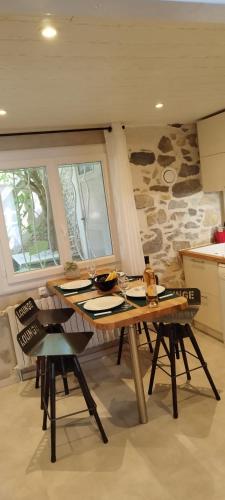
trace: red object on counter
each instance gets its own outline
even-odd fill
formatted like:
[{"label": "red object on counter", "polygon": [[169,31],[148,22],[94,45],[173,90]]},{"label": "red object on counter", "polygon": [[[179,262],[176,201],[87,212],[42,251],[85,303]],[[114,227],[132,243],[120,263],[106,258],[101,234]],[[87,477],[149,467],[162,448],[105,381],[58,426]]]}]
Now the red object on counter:
[{"label": "red object on counter", "polygon": [[225,229],[223,230],[216,230],[214,234],[214,241],[217,243],[221,243],[225,242]]}]

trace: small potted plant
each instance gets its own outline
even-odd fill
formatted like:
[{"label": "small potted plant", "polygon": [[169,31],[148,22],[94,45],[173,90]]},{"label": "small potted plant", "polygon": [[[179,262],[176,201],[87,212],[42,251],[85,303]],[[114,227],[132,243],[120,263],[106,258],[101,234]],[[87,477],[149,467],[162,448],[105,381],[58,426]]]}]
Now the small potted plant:
[{"label": "small potted plant", "polygon": [[79,278],[80,276],[80,271],[78,266],[76,262],[74,261],[67,261],[64,266],[64,268],[65,274],[67,278]]}]

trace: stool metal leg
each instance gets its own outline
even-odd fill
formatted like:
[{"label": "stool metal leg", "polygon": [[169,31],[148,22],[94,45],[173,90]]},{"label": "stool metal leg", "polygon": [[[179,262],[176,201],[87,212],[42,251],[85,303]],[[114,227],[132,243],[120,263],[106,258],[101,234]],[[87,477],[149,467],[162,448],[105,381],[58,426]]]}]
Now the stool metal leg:
[{"label": "stool metal leg", "polygon": [[90,416],[92,416],[94,412],[93,411],[94,406],[96,406],[96,404],[93,398],[92,397],[87,384],[79,362],[77,357],[75,356],[73,357],[74,365],[74,373],[76,377],[80,387],[87,406],[89,411]]},{"label": "stool metal leg", "polygon": [[164,338],[162,336],[161,341],[161,342],[168,357],[170,360],[170,352],[168,348]]},{"label": "stool metal leg", "polygon": [[62,356],[60,356],[60,361],[61,365],[62,375],[63,382],[65,395],[68,395],[69,394],[69,390],[67,378],[67,374],[65,368],[64,361]]},{"label": "stool metal leg", "polygon": [[41,377],[41,407],[42,411],[44,407],[43,404],[44,391],[45,377],[45,366],[46,360],[45,362],[45,357],[39,357],[39,374]]},{"label": "stool metal leg", "polygon": [[137,325],[137,331],[140,336],[142,332],[141,330],[141,326],[140,321]]},{"label": "stool metal leg", "polygon": [[[161,342],[168,357],[170,360],[170,353],[164,338],[162,336],[161,338]],[[158,323],[154,322],[152,323],[157,333],[159,332],[159,327]]]},{"label": "stool metal leg", "polygon": [[56,411],[55,390],[55,367],[54,362],[52,359],[50,362],[50,410],[51,432],[51,462],[55,463],[56,459]]},{"label": "stool metal leg", "polygon": [[216,388],[212,378],[208,369],[207,364],[204,359],[202,354],[195,337],[189,324],[188,323],[185,327],[194,349],[203,368],[210,385],[214,393],[216,399],[219,400],[221,399],[219,394]]},{"label": "stool metal leg", "polygon": [[181,337],[180,336],[179,341],[182,355],[185,368],[185,369],[187,376],[187,380],[191,380],[191,376],[190,374],[189,367],[186,354],[183,338]]},{"label": "stool metal leg", "polygon": [[146,322],[143,322],[143,326],[145,331],[146,338],[149,346],[150,353],[153,353],[153,348],[149,332],[148,327]]},{"label": "stool metal leg", "polygon": [[175,340],[175,345],[176,359],[180,359],[179,346],[178,342],[176,341]]},{"label": "stool metal leg", "polygon": [[177,398],[176,374],[176,365],[175,350],[176,352],[175,345],[175,326],[171,324],[172,325],[168,325],[168,328],[170,328],[169,340],[170,352],[171,373],[172,389],[173,409],[173,417],[176,418],[178,417]]},{"label": "stool metal leg", "polygon": [[39,388],[39,384],[40,370],[40,365],[41,359],[39,356],[36,360],[36,371],[35,384],[35,388]]},{"label": "stool metal leg", "polygon": [[90,413],[90,411],[91,411],[96,421],[96,423],[100,432],[103,442],[106,443],[108,442],[108,439],[106,435],[100,419],[97,410],[96,404],[93,398],[92,397],[85,378],[83,373],[79,362],[76,356],[74,356],[74,363],[77,376],[81,389],[88,408]]},{"label": "stool metal leg", "polygon": [[121,329],[119,342],[119,346],[117,360],[117,365],[120,365],[122,353],[123,345],[124,341],[125,327],[122,327]]},{"label": "stool metal leg", "polygon": [[108,439],[106,435],[100,419],[95,405],[93,412],[96,422],[97,425],[101,434],[102,440],[106,445],[108,443]]},{"label": "stool metal leg", "polygon": [[48,407],[49,397],[49,358],[47,358],[46,363],[45,369],[44,388],[43,394],[44,402],[43,406],[44,410],[43,413],[43,419],[42,430],[46,430],[47,428]]},{"label": "stool metal leg", "polygon": [[161,336],[160,329],[161,331],[161,327],[159,324],[158,331],[158,332],[156,340],[155,348],[152,361],[152,365],[150,379],[148,393],[149,395],[152,394],[153,385],[154,381],[155,374],[158,358],[159,351],[160,347],[161,340]]}]

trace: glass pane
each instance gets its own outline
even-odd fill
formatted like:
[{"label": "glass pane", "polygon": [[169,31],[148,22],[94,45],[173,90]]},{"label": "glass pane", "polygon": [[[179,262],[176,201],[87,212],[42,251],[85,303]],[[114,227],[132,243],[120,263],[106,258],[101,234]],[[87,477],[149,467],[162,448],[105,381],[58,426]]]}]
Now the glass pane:
[{"label": "glass pane", "polygon": [[100,162],[64,165],[59,167],[59,172],[63,195],[71,250],[73,259],[82,260],[110,255],[112,254],[112,248],[109,224],[101,162]]},{"label": "glass pane", "polygon": [[0,193],[7,232],[8,236],[14,271],[17,272],[27,272],[36,269],[41,269],[57,265],[59,264],[59,256],[56,239],[47,179],[47,175],[45,167],[32,168],[9,170],[0,170]]}]

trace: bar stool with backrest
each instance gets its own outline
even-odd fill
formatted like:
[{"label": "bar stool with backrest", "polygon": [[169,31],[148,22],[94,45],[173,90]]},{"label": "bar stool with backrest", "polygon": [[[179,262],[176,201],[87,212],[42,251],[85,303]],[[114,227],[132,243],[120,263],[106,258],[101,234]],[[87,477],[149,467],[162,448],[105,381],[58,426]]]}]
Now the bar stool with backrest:
[{"label": "bar stool with backrest", "polygon": [[[67,334],[60,332],[53,335],[47,333],[38,320],[35,320],[26,327],[17,335],[17,339],[21,348],[26,355],[40,357],[45,360],[45,379],[43,395],[43,404],[44,408],[43,417],[43,430],[47,430],[47,417],[50,421],[51,435],[51,461],[56,462],[56,421],[59,419],[88,411],[94,417],[104,443],[108,443],[108,440],[97,411],[97,406],[91,394],[77,356],[83,352],[92,336],[94,332],[75,332]],[[56,415],[56,379],[57,375],[61,374],[61,366],[58,360],[63,357],[68,371],[72,369],[75,373],[87,407],[88,408],[58,417]],[[50,401],[50,410],[49,407],[49,399]]]},{"label": "bar stool with backrest", "polygon": [[[174,418],[178,418],[177,391],[176,378],[181,375],[186,374],[187,380],[191,380],[191,372],[202,367],[217,400],[221,400],[211,376],[196,339],[190,325],[198,310],[201,300],[200,290],[193,288],[171,288],[167,291],[178,295],[182,295],[186,297],[188,302],[189,307],[183,310],[178,311],[173,314],[164,316],[159,323],[153,322],[157,332],[157,336],[153,358],[149,385],[148,394],[152,394],[153,387],[156,369],[158,367],[171,377],[172,385],[173,413]],[[185,371],[181,373],[176,374],[176,357],[179,358],[178,351],[182,355]],[[159,357],[160,344],[165,345],[165,339],[169,339],[169,353]],[[187,354],[199,360],[200,365],[194,368],[190,369],[188,363]],[[165,358],[163,357],[168,356],[170,364],[170,373],[168,373],[160,363],[160,359]],[[190,339],[195,354],[185,350],[184,339]]]},{"label": "bar stool with backrest", "polygon": [[[62,324],[69,320],[74,312],[73,308],[66,308],[50,309],[42,310],[38,308],[33,298],[31,296],[14,309],[16,316],[22,325],[27,325],[35,319],[37,319],[45,328],[48,333],[64,332]],[[39,381],[41,374],[41,358],[39,357],[36,363],[36,376],[35,387],[38,388],[39,386]],[[69,391],[67,379],[66,372],[63,368],[63,359],[62,362],[62,372],[65,394],[69,394]]]}]

